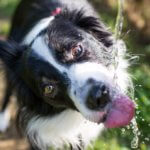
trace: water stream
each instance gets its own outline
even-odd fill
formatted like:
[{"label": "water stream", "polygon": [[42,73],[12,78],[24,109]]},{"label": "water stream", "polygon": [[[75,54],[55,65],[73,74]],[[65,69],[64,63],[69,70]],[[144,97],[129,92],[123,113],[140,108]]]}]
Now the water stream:
[{"label": "water stream", "polygon": [[[139,137],[141,133],[140,133],[136,120],[136,115],[132,120],[130,126],[129,124],[126,128],[128,129],[127,130],[132,129],[133,135],[133,139],[131,141],[131,148],[134,149],[138,149],[139,145]],[[115,51],[113,55],[114,57],[114,81],[117,81],[117,74],[116,72],[118,68],[119,62],[118,57],[119,59],[119,51],[122,50],[120,51],[125,51],[126,49],[126,47],[123,41],[116,40],[116,43],[114,47],[113,46],[114,51]],[[130,95],[131,94],[130,96],[132,97],[133,100],[134,98],[134,92],[131,86],[131,91]],[[122,134],[125,134],[126,130],[124,127],[123,129],[122,127]],[[136,105],[136,100],[134,101],[135,103],[135,105],[138,110],[138,105]],[[137,111],[136,114],[138,115],[140,112],[141,111]],[[148,140],[147,138],[146,140]]]},{"label": "water stream", "polygon": [[139,140],[140,132],[138,128],[137,123],[135,118],[133,118],[131,122],[131,125],[130,125],[133,132],[134,137],[133,138],[131,142],[131,148],[136,149],[139,147]]}]

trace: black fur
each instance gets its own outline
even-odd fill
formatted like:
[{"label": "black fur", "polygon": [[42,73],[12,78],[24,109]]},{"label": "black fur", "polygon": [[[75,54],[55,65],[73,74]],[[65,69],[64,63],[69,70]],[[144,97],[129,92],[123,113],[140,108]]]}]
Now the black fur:
[{"label": "black fur", "polygon": [[92,34],[101,42],[107,47],[111,46],[112,44],[112,42],[108,37],[112,36],[111,35],[106,29],[103,24],[99,21],[99,19],[93,16],[85,16],[86,12],[84,12],[84,9],[79,10],[77,9],[76,9],[72,11],[70,11],[66,9],[66,10],[63,11],[60,15],[56,16],[56,20],[57,19],[61,22],[65,19],[66,22],[69,21],[73,23],[75,25],[79,27],[89,33]]}]

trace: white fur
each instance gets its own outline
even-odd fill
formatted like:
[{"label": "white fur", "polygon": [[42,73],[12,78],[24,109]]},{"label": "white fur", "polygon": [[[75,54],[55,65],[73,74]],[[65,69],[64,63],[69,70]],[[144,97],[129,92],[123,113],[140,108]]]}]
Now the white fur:
[{"label": "white fur", "polygon": [[[35,40],[35,41],[32,46],[32,47],[36,54],[37,54],[45,60],[50,63],[54,66],[60,69],[57,69],[62,72],[63,72],[65,68],[58,64],[52,55],[52,53],[48,46],[48,44],[46,40],[46,37],[40,36]],[[33,28],[27,35],[24,39],[22,43],[25,44],[30,44],[42,30],[46,28],[54,18],[54,16],[50,16],[50,17],[43,19],[37,23],[37,25],[33,27]]]},{"label": "white fur", "polygon": [[34,52],[44,59],[46,61],[52,65],[56,68],[61,72],[66,72],[66,68],[59,64],[53,56],[52,54],[52,50],[50,49],[49,48],[47,43],[46,42],[45,37],[41,36],[40,38],[39,36],[33,44],[32,47]]},{"label": "white fur", "polygon": [[3,132],[8,128],[10,119],[10,115],[8,110],[3,111],[5,112],[0,112],[0,131]]},{"label": "white fur", "polygon": [[50,17],[45,18],[41,20],[37,23],[38,24],[34,26],[31,30],[31,32],[29,32],[25,38],[24,37],[23,44],[30,44],[32,41],[40,32],[41,31],[47,27],[54,18],[54,16],[50,16]]},{"label": "white fur", "polygon": [[[100,125],[88,121],[78,112],[71,110],[68,109],[61,113],[55,116],[51,117],[35,117],[29,121],[27,129],[27,133],[31,140],[36,144],[43,150],[45,150],[47,146],[48,147],[53,146],[57,148],[64,146],[64,144],[69,145],[70,143],[73,145],[79,145],[79,141],[78,137],[80,133],[86,146],[90,143],[89,142],[97,137],[102,129],[103,129],[103,125],[102,124]],[[37,134],[37,138],[35,141],[33,137],[36,132]]]}]

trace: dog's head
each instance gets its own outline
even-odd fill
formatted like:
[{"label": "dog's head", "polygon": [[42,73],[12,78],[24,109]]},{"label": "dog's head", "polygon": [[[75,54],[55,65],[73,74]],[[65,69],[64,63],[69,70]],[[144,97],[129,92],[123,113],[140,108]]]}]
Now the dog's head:
[{"label": "dog's head", "polygon": [[128,76],[125,70],[127,66],[125,61],[122,58],[121,54],[118,55],[118,67],[116,71],[113,59],[113,52],[112,48],[114,44],[112,39],[112,35],[107,31],[103,24],[95,18],[91,16],[85,16],[82,11],[75,11],[71,12],[65,11],[58,15],[52,18],[48,26],[40,31],[33,37],[39,25],[26,36],[24,43],[28,46],[21,46],[3,42],[0,43],[0,56],[11,72],[21,80],[30,90],[37,99],[33,101],[35,106],[38,101],[51,106],[55,109],[59,109],[60,108],[65,109],[67,108],[74,109],[80,112],[83,116],[91,121],[99,123],[104,122],[107,127],[116,127],[128,124],[132,118],[134,113],[133,104],[128,97],[124,96],[124,93],[128,85]]}]

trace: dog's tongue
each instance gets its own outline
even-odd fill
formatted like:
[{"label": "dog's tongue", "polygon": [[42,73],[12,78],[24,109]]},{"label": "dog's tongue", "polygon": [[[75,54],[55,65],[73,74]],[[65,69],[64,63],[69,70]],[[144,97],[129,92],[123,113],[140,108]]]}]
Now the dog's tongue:
[{"label": "dog's tongue", "polygon": [[115,99],[112,103],[112,106],[108,113],[107,119],[106,120],[104,124],[105,124],[105,127],[110,128],[115,128],[123,126],[128,125],[131,120],[132,119],[134,115],[134,111],[135,107],[134,104],[128,97],[124,96],[119,96],[119,97]]}]

